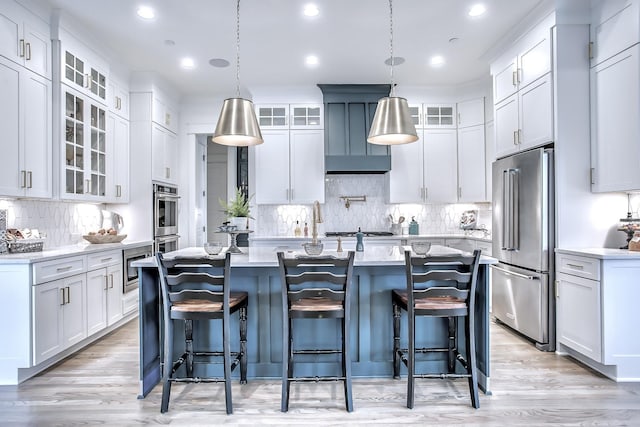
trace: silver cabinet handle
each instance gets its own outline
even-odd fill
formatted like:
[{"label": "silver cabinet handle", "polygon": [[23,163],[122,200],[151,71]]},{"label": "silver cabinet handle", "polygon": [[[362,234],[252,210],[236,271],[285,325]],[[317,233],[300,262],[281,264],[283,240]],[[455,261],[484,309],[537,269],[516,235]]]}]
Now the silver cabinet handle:
[{"label": "silver cabinet handle", "polygon": [[28,184],[27,188],[31,188],[33,187],[32,182],[32,171],[27,171],[28,183]]},{"label": "silver cabinet handle", "polygon": [[518,132],[516,129],[513,133],[513,144],[516,145],[518,144]]},{"label": "silver cabinet handle", "polygon": [[24,39],[20,39],[19,42],[19,57],[25,57],[25,41]]},{"label": "silver cabinet handle", "polygon": [[512,73],[512,85],[515,86],[517,85],[517,72],[515,69]]},{"label": "silver cabinet handle", "polygon": [[170,168],[168,167],[164,168],[166,169],[166,177],[168,180],[171,176],[170,175]]},{"label": "silver cabinet handle", "polygon": [[61,293],[61,300],[60,304],[61,306],[65,305],[65,288],[62,288],[60,289]]},{"label": "silver cabinet handle", "polygon": [[91,192],[91,180],[89,179],[85,179],[86,186],[85,193],[86,194]]},{"label": "silver cabinet handle", "polygon": [[59,267],[55,270],[58,272],[62,272],[70,270],[73,267],[71,266],[67,266],[63,267]]},{"label": "silver cabinet handle", "polygon": [[27,171],[23,170],[21,172],[21,179],[22,181],[21,188],[26,188],[26,172]]},{"label": "silver cabinet handle", "polygon": [[104,290],[108,290],[109,286],[109,283],[108,276],[103,276],[104,280]]},{"label": "silver cabinet handle", "polygon": [[89,74],[85,74],[84,77],[84,86],[85,88],[89,88],[90,86],[90,76]]},{"label": "silver cabinet handle", "polygon": [[113,289],[114,285],[114,278],[113,274],[110,274],[110,288]]},{"label": "silver cabinet handle", "polygon": [[539,278],[537,277],[523,274],[510,271],[493,265],[489,266],[493,269],[500,271],[506,274],[511,275],[529,280],[539,280]]},{"label": "silver cabinet handle", "polygon": [[70,304],[70,287],[67,286],[66,289],[67,296],[66,303],[69,304]]},{"label": "silver cabinet handle", "polygon": [[31,60],[31,45],[28,41],[26,44],[26,60]]},{"label": "silver cabinet handle", "polygon": [[573,269],[580,270],[584,270],[584,266],[575,264],[567,263],[566,265],[571,268]]},{"label": "silver cabinet handle", "polygon": [[121,185],[116,185],[116,197],[122,197]]}]

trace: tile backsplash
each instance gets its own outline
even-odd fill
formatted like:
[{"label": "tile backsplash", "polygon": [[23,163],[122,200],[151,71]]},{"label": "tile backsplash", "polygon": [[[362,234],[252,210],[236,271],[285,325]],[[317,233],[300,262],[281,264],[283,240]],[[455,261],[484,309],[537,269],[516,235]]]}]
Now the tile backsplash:
[{"label": "tile backsplash", "polygon": [[92,230],[100,229],[102,219],[101,210],[103,206],[99,205],[38,200],[1,200],[0,205],[0,211],[5,210],[7,215],[6,220],[6,227],[22,229],[26,228],[37,229],[46,235],[44,247],[49,248],[76,244],[83,241],[82,235]]},{"label": "tile backsplash", "polygon": [[[325,183],[325,202],[322,206],[323,222],[320,226],[319,234],[328,231],[355,231],[359,227],[367,231],[390,231],[389,214],[393,215],[396,222],[400,216],[404,216],[407,224],[413,216],[419,224],[420,234],[463,234],[458,224],[463,210],[478,209],[478,227],[491,228],[491,203],[465,204],[386,204],[384,195],[385,181],[384,175],[327,175]],[[253,227],[257,236],[292,236],[298,220],[302,229],[306,222],[311,229],[312,210],[310,205],[258,205]],[[340,196],[349,196],[353,197],[366,196],[366,202],[352,201],[348,209]]]}]

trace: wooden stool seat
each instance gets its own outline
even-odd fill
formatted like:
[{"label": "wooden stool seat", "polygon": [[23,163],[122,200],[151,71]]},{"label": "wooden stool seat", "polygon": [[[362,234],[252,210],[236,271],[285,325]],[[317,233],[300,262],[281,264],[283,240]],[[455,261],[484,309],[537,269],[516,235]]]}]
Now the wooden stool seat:
[{"label": "wooden stool seat", "polygon": [[[173,303],[171,307],[172,312],[176,311],[185,313],[206,312],[214,313],[223,311],[222,310],[223,303],[204,300],[192,299]],[[242,305],[246,305],[248,298],[248,292],[231,292],[229,304],[231,310]]]},{"label": "wooden stool seat", "polygon": [[318,312],[323,311],[339,311],[343,310],[343,305],[341,301],[336,301],[328,298],[318,297],[314,297],[310,298],[305,298],[291,302],[291,311],[314,311]]},{"label": "wooden stool seat", "polygon": [[[442,310],[463,309],[467,309],[466,301],[462,299],[450,296],[443,296],[439,297],[433,297],[415,298],[415,308],[418,310]],[[404,305],[406,307],[408,299],[406,291],[401,291],[395,290],[393,291]]]}]

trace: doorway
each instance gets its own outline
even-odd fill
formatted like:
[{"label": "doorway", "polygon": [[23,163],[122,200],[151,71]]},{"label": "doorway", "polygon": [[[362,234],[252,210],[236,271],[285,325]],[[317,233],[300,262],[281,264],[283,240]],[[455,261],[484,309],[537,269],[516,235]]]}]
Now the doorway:
[{"label": "doorway", "polygon": [[206,177],[207,213],[206,223],[207,237],[207,241],[220,240],[220,235],[215,234],[218,228],[223,222],[227,220],[226,216],[222,211],[219,200],[227,200],[228,170],[228,147],[211,142],[211,136],[207,136],[207,172]]}]

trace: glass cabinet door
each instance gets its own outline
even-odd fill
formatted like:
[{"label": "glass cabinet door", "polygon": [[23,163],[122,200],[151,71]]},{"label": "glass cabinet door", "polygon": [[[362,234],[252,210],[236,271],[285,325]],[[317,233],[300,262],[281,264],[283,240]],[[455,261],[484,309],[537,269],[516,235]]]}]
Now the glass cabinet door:
[{"label": "glass cabinet door", "polygon": [[106,195],[106,114],[105,110],[95,105],[91,105],[91,145],[90,176],[90,194],[103,197]]},{"label": "glass cabinet door", "polygon": [[84,189],[83,185],[84,181],[84,100],[66,91],[65,98],[65,192],[69,194],[84,194]]},{"label": "glass cabinet door", "polygon": [[425,105],[425,127],[446,128],[453,128],[456,126],[454,118],[455,118],[455,107],[449,104],[447,105]]},{"label": "glass cabinet door", "polygon": [[261,128],[282,128],[288,126],[288,105],[265,105],[263,106],[258,106],[258,120]]},{"label": "glass cabinet door", "polygon": [[315,106],[301,106],[291,105],[292,112],[291,117],[291,128],[322,128],[322,112],[323,106],[319,105]]}]

